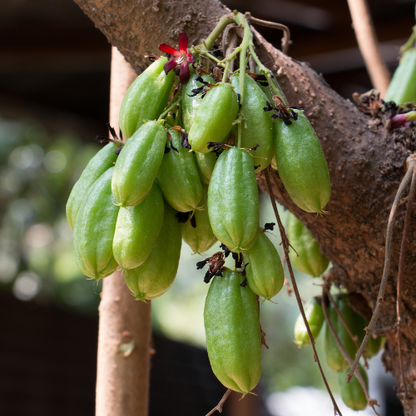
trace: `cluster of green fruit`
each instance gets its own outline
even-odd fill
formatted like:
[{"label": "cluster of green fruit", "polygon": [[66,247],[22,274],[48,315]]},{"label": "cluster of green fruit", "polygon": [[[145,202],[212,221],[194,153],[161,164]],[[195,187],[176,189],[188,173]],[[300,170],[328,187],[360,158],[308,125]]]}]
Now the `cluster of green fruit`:
[{"label": "cluster of green fruit", "polygon": [[[289,195],[298,206],[308,212],[321,213],[330,196],[330,183],[328,169],[318,138],[302,111],[287,106],[274,77],[264,67],[260,67],[268,76],[246,73],[246,59],[241,60],[239,70],[229,72],[230,59],[224,58],[224,66],[212,65],[213,55],[203,49],[206,43],[188,53],[185,39],[181,34],[178,51],[164,45],[174,54],[174,59],[158,58],[133,82],[125,96],[120,110],[119,125],[126,142],[116,139],[105,146],[90,162],[72,191],[67,206],[67,217],[74,231],[74,251],[78,266],[85,275],[95,279],[105,278],[120,267],[130,290],[137,299],[144,300],[159,297],[172,285],[178,266],[182,239],[197,253],[203,253],[219,241],[223,250],[198,263],[198,269],[210,264],[205,279],[207,283],[212,280],[206,300],[204,317],[209,357],[214,373],[227,388],[246,394],[256,386],[260,378],[262,341],[259,317],[258,297],[270,300],[282,289],[284,276],[280,257],[266,233],[271,226],[259,227],[259,203],[256,175],[270,165],[274,159],[281,179]],[[234,271],[224,267],[225,259],[231,252],[235,263]],[[177,64],[181,65],[180,84],[172,69]],[[221,73],[222,81],[217,82],[212,73],[213,66]],[[203,69],[202,58],[211,59],[211,67]],[[187,62],[196,63],[190,74]],[[251,50],[252,42],[244,47]]]},{"label": "cluster of green fruit", "polygon": [[[330,368],[338,373],[338,381],[342,399],[347,406],[354,410],[363,410],[367,405],[367,399],[366,394],[358,379],[354,376],[348,384],[346,376],[350,367],[348,362],[342,353],[328,325],[325,324],[325,319],[320,298],[312,298],[304,309],[310,329],[315,340],[320,333],[323,326],[325,325],[325,338],[324,340],[326,360]],[[353,360],[365,335],[365,327],[369,324],[363,317],[355,312],[347,303],[347,295],[341,294],[335,298],[335,304],[356,341],[354,341],[332,303],[329,303],[326,307],[328,317],[338,337],[349,356]],[[295,324],[294,333],[296,343],[301,346],[305,346],[310,345],[310,340],[302,316],[299,316]],[[376,338],[371,337],[364,352],[364,358],[370,358],[377,354],[382,345],[382,337]],[[359,370],[368,390],[368,382],[365,369],[359,363]]]}]

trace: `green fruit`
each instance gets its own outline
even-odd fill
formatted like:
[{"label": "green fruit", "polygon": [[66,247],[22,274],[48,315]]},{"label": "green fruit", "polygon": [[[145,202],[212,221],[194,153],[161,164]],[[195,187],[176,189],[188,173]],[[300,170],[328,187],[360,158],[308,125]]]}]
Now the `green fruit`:
[{"label": "green fruit", "polygon": [[[325,320],[321,304],[320,303],[321,301],[318,302],[316,298],[312,298],[304,308],[307,321],[309,325],[313,338],[316,339],[320,332],[323,324]],[[301,314],[300,313],[296,321],[294,329],[295,343],[301,346],[310,345],[311,343],[308,333]]]},{"label": "green fruit", "polygon": [[[334,371],[341,371],[349,365],[348,361],[344,357],[327,325],[325,336],[325,347],[327,363]],[[362,322],[359,315],[347,304],[347,299],[345,294],[342,294],[336,299],[336,303],[339,310],[352,333],[359,340],[363,338],[363,329]],[[333,305],[331,304],[327,309],[329,318],[342,344],[353,361],[358,348],[344,326]]]},{"label": "green fruit", "polygon": [[208,142],[223,142],[232,128],[233,123],[237,116],[239,110],[239,106],[236,93],[230,84],[224,83],[219,83],[211,88],[206,94],[196,111],[194,119],[188,135],[188,139],[193,151],[205,153],[212,151],[207,146]]},{"label": "green fruit", "polygon": [[[183,126],[187,132],[189,132],[193,122],[195,115],[197,109],[201,103],[203,99],[203,92],[196,94],[193,90],[200,88],[205,85],[196,79],[200,77],[198,74],[193,74],[188,81],[182,88],[181,104],[182,114]],[[207,75],[201,75],[202,79],[206,82],[213,84],[215,84],[215,80],[211,76]]]},{"label": "green fruit", "polygon": [[111,192],[111,177],[115,168],[110,168],[88,189],[88,197],[84,198],[82,207],[80,208],[74,230],[74,251],[76,262],[82,273],[91,278],[98,279],[103,278],[113,273],[117,269],[118,265],[113,256],[112,246],[113,240],[119,208],[116,204]]},{"label": "green fruit", "polygon": [[[341,397],[344,403],[350,408],[357,411],[360,410],[364,410],[367,406],[367,401],[365,393],[355,374],[347,385],[347,380],[346,376],[350,369],[348,368],[338,373],[338,380],[340,389]],[[359,363],[358,367],[361,375],[363,379],[368,391],[368,380],[366,372],[363,367]]]},{"label": "green fruit", "polygon": [[183,240],[190,246],[194,253],[203,253],[210,249],[218,240],[213,233],[208,216],[207,205],[207,197],[208,187],[204,183],[202,186],[203,194],[202,199],[198,208],[194,213],[194,221],[197,227],[193,227],[191,219],[181,224],[182,236]]},{"label": "green fruit", "polygon": [[261,296],[270,301],[282,288],[284,281],[284,273],[280,257],[275,247],[260,226],[259,228],[258,237],[252,248],[243,253],[244,257],[244,263],[248,263],[245,269],[248,284],[251,289],[256,295]]},{"label": "green fruit", "polygon": [[[374,356],[379,352],[382,347],[383,343],[383,337],[373,338],[371,335],[367,343],[363,354],[365,358],[370,358]],[[365,329],[368,325],[368,321],[363,317],[357,313],[354,312],[355,319],[354,322],[355,333],[357,334],[358,342],[360,346],[366,334]]]},{"label": "green fruit", "polygon": [[275,153],[277,168],[280,177],[286,190],[293,201],[302,209],[308,212],[315,213],[322,213],[324,208],[329,201],[331,192],[330,179],[327,164],[318,138],[308,120],[300,110],[294,110],[298,115],[298,119],[288,126],[280,119],[276,119],[275,138]]},{"label": "green fruit", "polygon": [[240,286],[245,279],[238,273],[225,268],[222,276],[215,276],[210,286],[205,303],[204,318],[208,356],[214,373],[221,383],[228,388],[246,395],[257,385],[261,372],[261,341],[258,306],[255,295],[248,286]]},{"label": "green fruit", "polygon": [[297,270],[315,277],[320,276],[328,268],[329,260],[320,252],[320,248],[319,244],[314,237],[298,218],[293,213],[287,212],[287,236],[293,249],[290,252],[290,260]]},{"label": "green fruit", "polygon": [[404,104],[408,102],[416,103],[416,47],[405,51],[394,73],[384,98],[384,102],[393,101],[397,104]]},{"label": "green fruit", "polygon": [[197,208],[202,196],[202,186],[193,153],[181,146],[181,133],[175,129],[170,129],[169,132],[171,136],[172,146],[170,151],[164,155],[156,179],[166,201],[176,210],[180,212],[186,212],[193,211]]},{"label": "green fruit", "polygon": [[205,153],[196,152],[194,155],[199,174],[201,181],[202,182],[208,185],[212,176],[213,171],[217,160],[217,156],[215,152]]},{"label": "green fruit", "polygon": [[119,118],[119,125],[122,132],[126,138],[130,138],[146,120],[153,120],[160,116],[164,109],[168,101],[172,88],[175,75],[174,71],[170,71],[169,74],[165,74],[163,67],[167,61],[167,57],[161,57],[152,64],[141,74],[136,79],[131,85],[124,96],[120,109]]},{"label": "green fruit", "polygon": [[115,259],[122,269],[132,269],[137,267],[144,263],[150,254],[161,229],[163,220],[164,207],[163,195],[155,183],[150,192],[143,202],[133,207],[125,208],[121,208],[118,215],[113,243],[113,254]]},{"label": "green fruit", "polygon": [[215,166],[208,189],[208,213],[212,229],[216,237],[232,251],[238,253],[250,249],[256,241],[258,232],[259,212],[258,191],[252,158],[246,151],[234,147],[221,153]]},{"label": "green fruit", "polygon": [[[250,154],[254,157],[254,165],[257,166],[256,171],[258,172],[264,169],[270,164],[274,154],[274,148],[272,127],[272,123],[269,112],[264,111],[266,104],[266,97],[260,88],[250,76],[245,75],[244,99],[242,108],[243,116],[241,143],[241,147],[248,148],[253,148],[258,145],[260,146]],[[240,87],[240,76],[238,75],[231,78],[231,83],[234,87],[236,92],[241,94]]]},{"label": "green fruit", "polygon": [[73,230],[74,229],[76,216],[81,206],[84,196],[87,194],[90,187],[105,171],[114,166],[114,163],[117,158],[117,154],[115,152],[118,148],[115,144],[109,143],[98,152],[90,161],[78,180],[75,184],[68,199],[66,207],[66,213],[69,224]]},{"label": "green fruit", "polygon": [[382,346],[383,341],[383,337],[373,338],[371,335],[370,337],[365,348],[364,356],[369,359],[370,358],[376,355],[380,350]]},{"label": "green fruit", "polygon": [[167,137],[166,131],[162,124],[156,121],[149,121],[141,127],[135,133],[125,144],[116,162],[112,183],[112,192],[118,204],[123,207],[139,205],[146,198],[152,187],[163,158]]},{"label": "green fruit", "polygon": [[168,290],[175,279],[179,263],[181,248],[181,228],[175,216],[176,212],[165,202],[164,216],[163,225],[151,252],[146,261],[140,266],[136,268],[128,270],[123,270],[126,283],[133,296],[140,300],[154,299],[160,296]]}]

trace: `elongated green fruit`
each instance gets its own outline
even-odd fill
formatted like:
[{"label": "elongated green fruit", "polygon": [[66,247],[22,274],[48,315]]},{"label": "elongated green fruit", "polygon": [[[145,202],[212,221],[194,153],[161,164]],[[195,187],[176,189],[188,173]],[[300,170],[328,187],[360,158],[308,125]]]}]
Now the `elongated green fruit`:
[{"label": "elongated green fruit", "polygon": [[325,271],[330,261],[321,253],[319,244],[314,237],[298,218],[293,214],[289,212],[287,214],[287,235],[291,245],[295,249],[290,251],[290,260],[297,270],[315,277],[320,276]]},{"label": "elongated green fruit", "polygon": [[136,79],[131,85],[124,96],[121,106],[119,116],[119,125],[122,132],[126,138],[130,138],[139,127],[147,120],[154,120],[162,113],[168,101],[172,88],[175,75],[174,71],[170,71],[169,74],[165,74],[163,68],[167,60],[166,56],[157,60],[152,64],[141,74]]},{"label": "elongated green fruit", "polygon": [[210,286],[205,303],[204,316],[207,350],[212,369],[215,375],[224,386],[235,391],[245,394],[249,393],[258,383],[261,372],[261,340],[258,307],[256,297],[248,286],[244,287],[240,285],[245,279],[238,273],[225,268],[222,276],[215,276]]},{"label": "elongated green fruit", "polygon": [[[204,184],[202,185],[203,195],[199,207],[194,213],[194,221],[190,219],[184,223],[181,224],[182,236],[183,239],[195,253],[203,253],[213,246],[218,241],[213,232],[209,220],[207,208],[207,200],[208,186]],[[192,225],[193,221],[196,224],[196,228]]]},{"label": "elongated green fruit", "polygon": [[330,198],[331,190],[329,173],[325,157],[318,138],[308,120],[300,110],[294,110],[298,115],[298,119],[290,125],[286,125],[281,119],[276,119],[277,125],[275,129],[275,153],[277,168],[281,179],[286,190],[293,201],[302,209],[308,212],[317,213],[321,213],[328,202]]},{"label": "elongated green fruit", "polygon": [[394,101],[397,105],[409,102],[416,103],[416,48],[412,48],[404,52],[399,64],[394,73],[391,81],[389,85],[383,101]]},{"label": "elongated green fruit", "polygon": [[201,181],[206,184],[209,184],[217,159],[217,156],[215,152],[206,153],[196,152],[194,155],[197,166]]},{"label": "elongated green fruit", "polygon": [[68,222],[72,229],[74,229],[76,216],[81,206],[84,197],[93,183],[108,169],[113,166],[117,156],[115,152],[118,147],[114,143],[110,143],[105,146],[91,159],[73,188],[68,199],[66,207],[66,214]]},{"label": "elongated green fruit", "polygon": [[114,258],[112,248],[113,240],[119,207],[115,205],[115,201],[111,193],[111,177],[115,168],[110,168],[89,188],[88,197],[84,198],[82,207],[80,208],[75,225],[74,234],[74,251],[76,262],[82,273],[91,278],[98,279],[106,277],[115,271],[118,265]]},{"label": "elongated green fruit", "polygon": [[[360,346],[365,336],[365,329],[368,325],[368,321],[363,317],[354,311],[353,310],[354,320],[352,326],[353,333],[357,335],[358,343]],[[369,359],[378,353],[382,346],[383,341],[383,337],[374,338],[371,336],[368,341],[365,348],[364,353],[363,352],[364,357]]]},{"label": "elongated green fruit", "polygon": [[223,142],[232,128],[232,122],[236,119],[239,109],[237,96],[232,86],[227,83],[219,83],[208,91],[196,111],[192,125],[189,132],[188,139],[193,151],[205,153],[212,151],[207,146],[208,142]]},{"label": "elongated green fruit", "polygon": [[169,204],[165,203],[164,216],[163,224],[152,251],[146,261],[140,266],[134,269],[127,270],[123,270],[126,283],[131,292],[137,299],[142,300],[153,299],[159,297],[169,289],[175,279],[179,263],[181,247],[181,228],[175,216],[176,212],[171,208]]},{"label": "elongated green fruit", "polygon": [[156,179],[166,201],[175,209],[180,212],[186,212],[193,211],[197,208],[202,196],[202,186],[193,153],[181,146],[181,133],[174,129],[169,129],[173,147],[168,153],[164,154]]},{"label": "elongated green fruit", "polygon": [[[357,411],[360,410],[364,410],[367,406],[367,401],[365,393],[363,389],[356,376],[353,376],[348,385],[346,376],[349,371],[349,368],[346,369],[338,373],[338,380],[340,389],[341,397],[344,403],[350,408]],[[360,364],[358,365],[359,371],[363,379],[368,391],[368,379],[367,374],[364,368]]]},{"label": "elongated green fruit", "polygon": [[113,253],[115,259],[122,269],[132,269],[137,267],[144,263],[150,254],[161,229],[163,220],[164,208],[164,203],[161,191],[155,183],[147,197],[139,204],[133,207],[125,208],[121,208],[118,215],[113,243]]},{"label": "elongated green fruit", "polygon": [[[305,313],[312,335],[316,340],[321,330],[323,324],[325,320],[322,308],[320,301],[318,302],[316,298],[312,298],[305,307]],[[295,343],[301,346],[310,345],[311,343],[308,333],[301,314],[300,313],[296,321],[294,329]]]},{"label": "elongated green fruit", "polygon": [[252,158],[246,151],[234,147],[221,153],[215,166],[208,189],[208,213],[212,229],[216,237],[232,251],[238,253],[250,249],[256,241],[258,232],[259,214],[258,191]]},{"label": "elongated green fruit", "polygon": [[[341,351],[336,343],[335,339],[327,326],[325,336],[325,347],[327,363],[334,371],[340,371],[344,369],[349,365],[347,360],[343,356]],[[349,328],[354,336],[357,336],[357,339],[362,339],[363,333],[362,321],[358,319],[359,315],[348,305],[346,295],[342,293],[336,300],[337,306]],[[345,328],[335,309],[332,304],[327,308],[329,318],[337,334],[350,357],[354,359],[358,348]],[[357,326],[357,322],[361,322],[358,328]]]},{"label": "elongated green fruit", "polygon": [[[270,164],[274,154],[274,148],[272,127],[272,123],[269,112],[264,111],[266,104],[266,96],[257,84],[250,76],[246,75],[245,79],[244,98],[242,110],[244,115],[243,122],[241,147],[248,148],[253,148],[258,145],[260,146],[250,154],[254,157],[254,165],[257,166],[256,171],[258,172],[264,169]],[[236,92],[241,94],[240,87],[240,76],[237,75],[231,78],[231,83],[234,87]]]},{"label": "elongated green fruit", "polygon": [[[196,79],[200,76],[196,74],[193,74],[188,81],[182,88],[181,104],[182,114],[183,126],[187,132],[189,132],[194,120],[196,111],[203,99],[203,91],[195,95],[195,90],[205,86],[205,85]],[[206,82],[210,83],[215,84],[215,80],[211,76],[207,75],[201,75],[202,79]]]},{"label": "elongated green fruit", "polygon": [[364,356],[367,358],[370,358],[376,355],[380,350],[382,346],[383,341],[383,337],[374,338],[371,336],[368,341],[364,352]]},{"label": "elongated green fruit", "polygon": [[261,296],[270,301],[282,288],[284,281],[284,273],[280,257],[275,247],[260,226],[259,228],[258,237],[252,248],[243,253],[244,257],[244,263],[248,263],[245,270],[248,284],[251,289],[256,295]]},{"label": "elongated green fruit", "polygon": [[118,204],[123,207],[137,205],[145,199],[152,187],[163,158],[167,137],[166,131],[162,124],[156,121],[149,121],[141,127],[136,132],[125,144],[117,160],[112,181],[112,192]]}]

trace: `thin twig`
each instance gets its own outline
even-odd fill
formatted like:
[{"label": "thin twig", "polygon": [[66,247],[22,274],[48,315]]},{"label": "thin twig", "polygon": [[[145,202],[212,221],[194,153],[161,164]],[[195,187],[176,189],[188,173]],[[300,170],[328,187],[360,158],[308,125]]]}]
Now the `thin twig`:
[{"label": "thin twig", "polygon": [[206,414],[206,416],[210,416],[211,415],[216,411],[217,411],[220,413],[222,413],[222,409],[225,402],[228,398],[232,391],[231,389],[227,389],[226,393],[223,396],[219,402],[210,412]]},{"label": "thin twig", "polygon": [[349,373],[347,373],[347,382],[349,382],[356,369],[359,360],[375,327],[383,300],[385,290],[387,283],[390,270],[391,250],[394,221],[399,203],[401,197],[411,178],[416,165],[416,159],[413,155],[408,158],[409,167],[399,186],[391,209],[387,226],[386,238],[385,255],[384,268],[379,291],[372,317],[369,324],[366,329],[366,333]]},{"label": "thin twig", "polygon": [[289,205],[289,203],[288,194],[284,192],[284,189],[277,179],[275,175],[272,175],[272,176],[275,186],[279,191],[280,195],[283,200],[283,202],[285,205]]},{"label": "thin twig", "polygon": [[265,177],[268,190],[274,212],[278,225],[281,236],[288,269],[292,285],[301,314],[310,339],[314,354],[314,359],[317,364],[326,388],[334,406],[334,414],[342,416],[342,414],[338,406],[330,388],[322,368],[315,345],[315,341],[311,332],[306,316],[299,291],[297,285],[290,260],[289,255],[289,245],[285,230],[280,218],[276,204],[273,190],[270,179],[270,166],[265,171]]},{"label": "thin twig", "polygon": [[378,42],[368,5],[366,0],[348,0],[349,7],[357,42],[373,85],[376,89],[380,91],[382,97],[384,97],[390,81],[390,74],[384,62],[379,49]]},{"label": "thin twig", "polygon": [[283,31],[282,46],[282,52],[287,55],[290,42],[290,31],[288,27],[282,24],[274,22],[259,19],[254,17],[248,12],[246,12],[245,17],[252,23],[260,25],[266,27],[274,28],[275,29],[279,29]]},{"label": "thin twig", "polygon": [[[358,350],[360,346],[358,342],[357,336],[353,334],[347,323],[344,318],[332,296],[329,291],[327,291],[327,295],[335,310],[337,314],[344,326],[344,327],[355,344]],[[366,358],[363,356],[365,364],[365,367],[368,368],[368,364]]]},{"label": "thin twig", "polygon": [[412,203],[414,199],[416,186],[416,169],[413,167],[413,171],[410,188],[408,197],[406,213],[403,232],[400,252],[397,282],[397,298],[396,302],[397,320],[397,330],[396,335],[398,342],[398,350],[400,370],[404,392],[404,398],[403,402],[406,402],[407,398],[407,384],[404,376],[401,343],[401,307],[402,279],[405,262],[405,257],[407,241],[407,237],[412,208]]},{"label": "thin twig", "polygon": [[[329,318],[325,302],[323,300],[322,305],[323,313],[328,327],[331,333],[335,340],[337,345],[345,359],[350,366],[352,363],[352,359],[349,354],[346,350],[334,328]],[[373,409],[375,413],[379,416],[375,408],[375,405],[378,405],[377,400],[371,399],[368,393],[367,387],[358,367],[357,369],[356,367],[355,374],[363,390],[366,397],[367,402]],[[324,299],[326,294],[329,298],[329,292],[325,284],[323,287],[322,299]],[[335,302],[333,304],[335,307]],[[333,300],[332,298],[331,304]]]}]

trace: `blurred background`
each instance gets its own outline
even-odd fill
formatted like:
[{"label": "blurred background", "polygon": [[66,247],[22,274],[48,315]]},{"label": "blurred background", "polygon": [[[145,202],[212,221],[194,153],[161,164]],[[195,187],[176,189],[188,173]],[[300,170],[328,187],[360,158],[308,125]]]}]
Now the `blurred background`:
[{"label": "blurred background", "polygon": [[[98,308],[101,286],[87,280],[76,267],[72,252],[72,232],[65,219],[65,204],[72,187],[90,158],[100,147],[94,140],[97,135],[107,136],[111,46],[72,0],[3,0],[0,4],[0,330],[0,399],[2,415],[94,415],[94,399]],[[181,393],[173,394],[169,404],[175,403],[179,414],[205,414],[217,403],[224,391],[211,374],[205,351],[202,313],[207,287],[203,282],[204,271],[196,271],[195,263],[201,259],[184,244],[179,273],[173,287],[162,297],[152,302],[154,334],[157,353],[152,360],[150,416],[165,414],[160,398],[180,380]],[[257,0],[226,0],[226,6],[249,12],[255,17],[280,22],[290,27],[292,39],[289,54],[295,59],[308,62],[343,97],[350,98],[353,92],[363,93],[372,88],[351,25],[351,20],[346,0]],[[307,408],[310,415],[331,414],[332,410],[310,348],[299,349],[293,342],[293,327],[298,313],[295,299],[284,289],[273,301],[262,305],[262,323],[270,349],[263,353],[264,369],[254,415],[296,416]],[[409,37],[414,23],[414,0],[369,0],[383,56],[391,71],[397,66],[398,49]],[[370,361],[370,394],[379,399],[381,415],[401,415],[400,405],[387,403],[387,396],[394,398],[394,380],[384,375],[379,356]],[[320,293],[319,280],[298,273],[301,294],[306,299]],[[258,27],[263,36],[278,48],[282,33]],[[273,222],[273,215],[267,197],[262,195],[262,222]],[[338,392],[336,375],[324,366],[332,387]],[[320,336],[317,347],[322,351],[322,340]],[[280,251],[277,233],[274,242]]]}]

